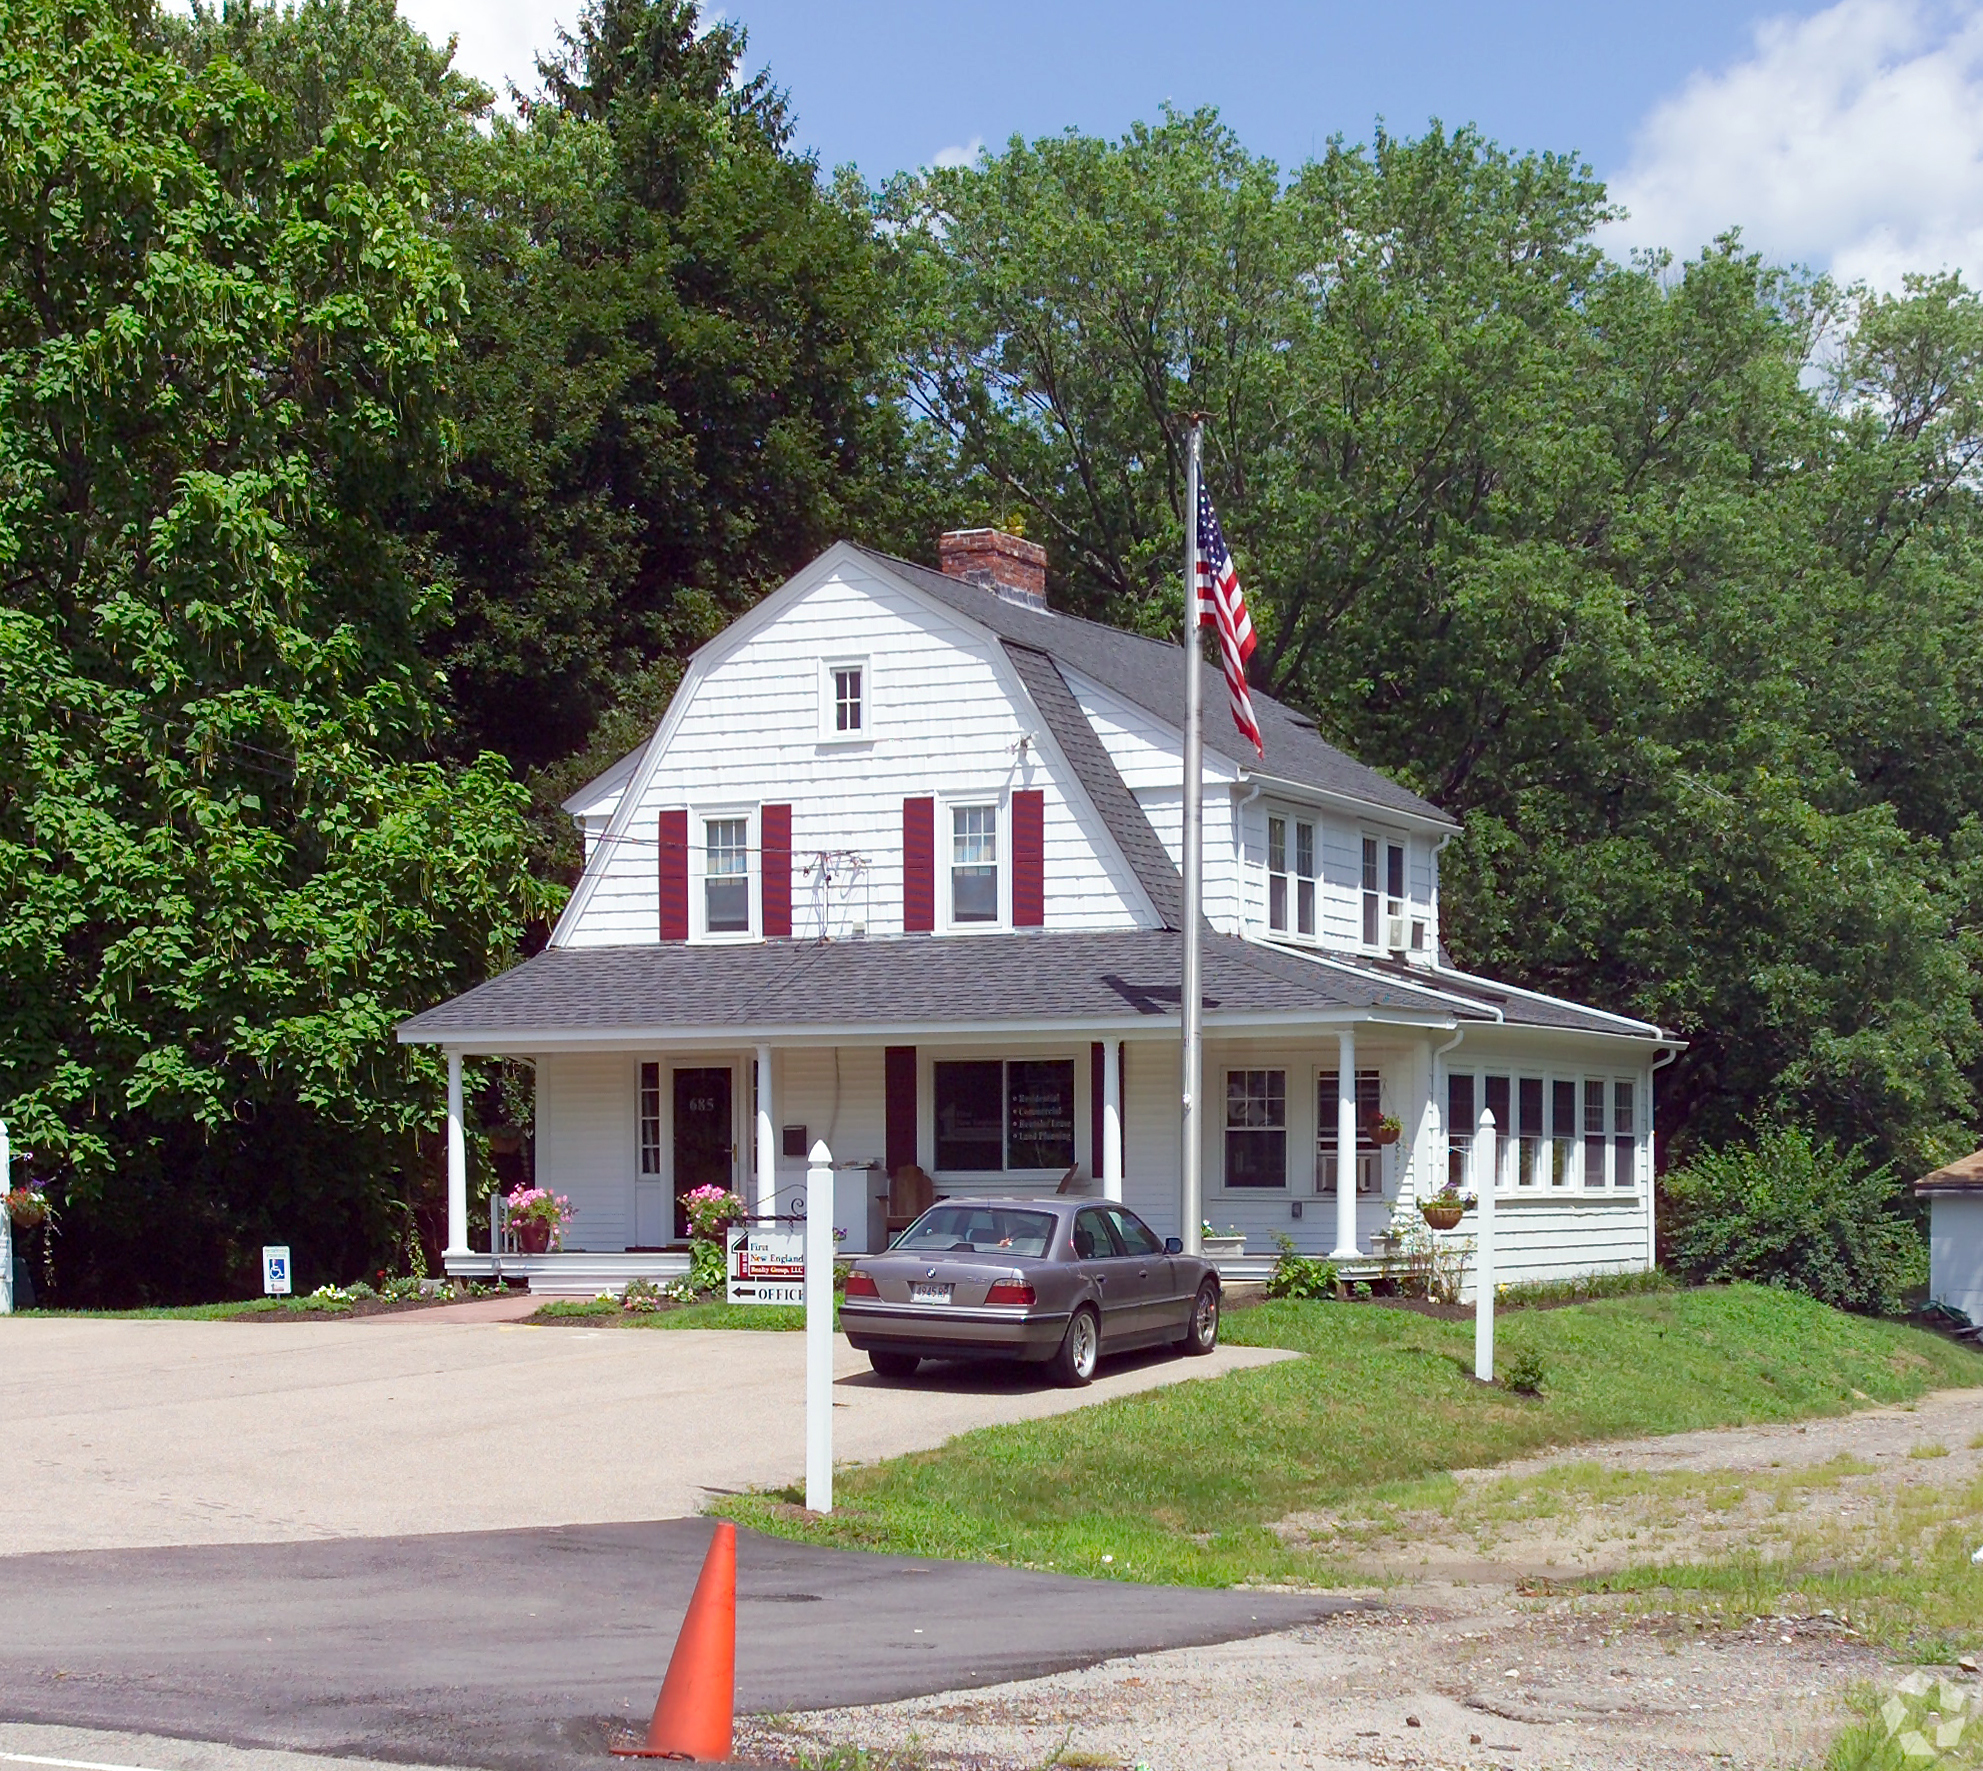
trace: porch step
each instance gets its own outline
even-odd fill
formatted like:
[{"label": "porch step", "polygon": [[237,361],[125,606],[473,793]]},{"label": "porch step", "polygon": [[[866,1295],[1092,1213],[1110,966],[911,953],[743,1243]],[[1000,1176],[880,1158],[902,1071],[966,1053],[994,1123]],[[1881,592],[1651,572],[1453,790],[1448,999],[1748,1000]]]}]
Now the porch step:
[{"label": "porch step", "polygon": [[526,1280],[530,1294],[547,1298],[592,1298],[603,1292],[620,1292],[633,1277],[645,1278],[659,1284],[687,1274],[690,1256],[681,1252],[650,1253],[563,1251],[541,1255],[505,1254],[500,1257],[485,1253],[449,1257],[445,1265],[449,1276],[486,1280]]}]

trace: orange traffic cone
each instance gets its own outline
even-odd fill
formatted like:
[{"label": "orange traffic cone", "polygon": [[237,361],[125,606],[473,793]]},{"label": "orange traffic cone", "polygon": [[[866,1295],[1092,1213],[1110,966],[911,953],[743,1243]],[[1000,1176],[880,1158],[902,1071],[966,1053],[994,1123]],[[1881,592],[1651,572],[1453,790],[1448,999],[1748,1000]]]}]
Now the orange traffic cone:
[{"label": "orange traffic cone", "polygon": [[616,1756],[726,1762],[732,1755],[736,1629],[736,1540],[734,1524],[719,1521],[678,1637],[643,1745],[611,1749]]}]

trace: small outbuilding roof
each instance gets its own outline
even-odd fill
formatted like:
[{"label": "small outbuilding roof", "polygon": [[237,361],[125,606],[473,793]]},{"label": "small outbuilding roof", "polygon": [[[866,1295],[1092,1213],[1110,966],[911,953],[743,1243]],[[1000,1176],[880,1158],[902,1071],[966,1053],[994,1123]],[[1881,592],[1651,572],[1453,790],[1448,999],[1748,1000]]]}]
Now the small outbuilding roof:
[{"label": "small outbuilding roof", "polygon": [[1979,1149],[1918,1179],[1913,1185],[1916,1195],[1940,1192],[1975,1191],[1983,1192],[1983,1149]]}]

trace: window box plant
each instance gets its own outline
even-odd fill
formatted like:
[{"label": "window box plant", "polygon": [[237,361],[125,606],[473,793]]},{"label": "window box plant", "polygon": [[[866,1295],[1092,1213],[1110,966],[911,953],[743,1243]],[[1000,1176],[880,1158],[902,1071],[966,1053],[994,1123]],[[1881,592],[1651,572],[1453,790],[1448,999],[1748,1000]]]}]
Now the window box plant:
[{"label": "window box plant", "polygon": [[573,1217],[569,1200],[546,1189],[517,1187],[505,1195],[505,1216],[507,1224],[516,1237],[519,1249],[526,1254],[541,1254],[561,1246],[563,1231]]},{"label": "window box plant", "polygon": [[1208,1220],[1201,1223],[1201,1253],[1208,1258],[1236,1258],[1244,1256],[1246,1237],[1231,1225],[1223,1232],[1216,1231]]}]

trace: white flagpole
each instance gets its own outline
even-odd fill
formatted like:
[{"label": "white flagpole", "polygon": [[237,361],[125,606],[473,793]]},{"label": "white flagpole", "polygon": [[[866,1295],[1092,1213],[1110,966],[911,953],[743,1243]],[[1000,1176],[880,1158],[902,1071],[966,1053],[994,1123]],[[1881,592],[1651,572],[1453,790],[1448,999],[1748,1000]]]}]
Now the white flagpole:
[{"label": "white flagpole", "polygon": [[1183,744],[1182,845],[1183,898],[1181,1156],[1182,1239],[1185,1251],[1193,1256],[1201,1252],[1202,1192],[1202,1134],[1200,1113],[1202,1088],[1202,1000],[1200,982],[1200,904],[1202,889],[1202,708],[1197,579],[1197,536],[1200,489],[1202,425],[1194,419],[1189,432],[1185,521],[1185,633],[1186,709]]}]

